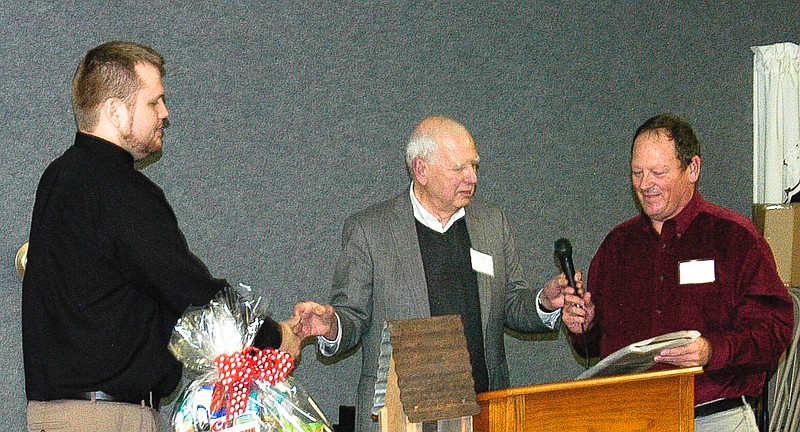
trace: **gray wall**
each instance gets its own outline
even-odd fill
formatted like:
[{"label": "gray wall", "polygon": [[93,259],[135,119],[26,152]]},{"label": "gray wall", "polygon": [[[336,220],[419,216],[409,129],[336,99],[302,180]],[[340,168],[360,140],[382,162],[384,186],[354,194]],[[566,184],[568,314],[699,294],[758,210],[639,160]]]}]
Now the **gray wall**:
[{"label": "gray wall", "polygon": [[[799,40],[800,16],[797,0],[746,2],[563,2],[541,1],[337,2],[173,1],[35,1],[3,3],[0,12],[0,45],[4,58],[0,74],[0,191],[0,218],[1,362],[0,403],[5,430],[23,430],[25,410],[20,328],[21,281],[13,266],[15,252],[27,238],[36,182],[45,166],[71,144],[74,132],[68,89],[73,69],[86,50],[107,40],[128,39],[152,45],[168,59],[166,84],[171,118],[162,159],[144,171],[166,191],[192,248],[217,276],[252,285],[268,298],[275,317],[285,318],[296,300],[326,300],[344,216],[407,187],[401,148],[413,125],[428,114],[443,113],[462,121],[474,134],[482,159],[480,195],[506,208],[514,224],[523,263],[533,284],[538,286],[556,272],[552,257],[553,240],[568,235],[574,245],[576,266],[585,268],[607,231],[636,212],[627,183],[630,133],[646,118],[661,111],[674,111],[692,121],[705,144],[702,189],[706,198],[750,216],[752,181],[752,46]],[[561,335],[557,338],[527,337],[507,339],[513,384],[519,385],[566,380],[581,369]],[[339,405],[353,404],[359,354],[332,365],[323,365],[307,346],[296,375],[335,422]]]}]

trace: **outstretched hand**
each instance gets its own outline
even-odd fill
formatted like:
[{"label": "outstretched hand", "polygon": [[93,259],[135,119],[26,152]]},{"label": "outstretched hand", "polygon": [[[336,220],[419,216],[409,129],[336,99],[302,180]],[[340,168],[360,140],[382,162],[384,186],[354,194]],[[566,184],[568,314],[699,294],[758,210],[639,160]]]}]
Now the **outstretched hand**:
[{"label": "outstretched hand", "polygon": [[334,309],[331,305],[321,305],[317,303],[308,301],[299,303],[295,306],[293,319],[297,319],[297,323],[293,329],[298,336],[304,339],[308,337],[318,336],[322,336],[330,340],[336,339],[339,331],[337,318]]},{"label": "outstretched hand", "polygon": [[[565,304],[564,292],[565,288],[568,288],[568,281],[565,275],[562,273],[550,280],[543,289],[540,298],[542,305],[548,310],[555,310],[563,308]],[[579,270],[575,275],[575,282],[579,289],[583,291],[582,275]]]},{"label": "outstretched hand", "polygon": [[279,349],[291,355],[294,359],[298,359],[300,355],[302,347],[302,339],[293,329],[297,326],[298,320],[293,317],[279,323],[282,337]]}]

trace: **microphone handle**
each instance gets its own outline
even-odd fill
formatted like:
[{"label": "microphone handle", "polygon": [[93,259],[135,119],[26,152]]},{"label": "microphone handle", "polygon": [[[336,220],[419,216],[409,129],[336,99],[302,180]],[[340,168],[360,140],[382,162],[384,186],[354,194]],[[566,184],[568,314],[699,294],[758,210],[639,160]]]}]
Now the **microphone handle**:
[{"label": "microphone handle", "polygon": [[574,266],[570,255],[565,257],[560,257],[560,261],[562,270],[566,277],[568,281],[569,286],[575,289],[575,295],[581,297],[581,295],[578,291],[574,278],[575,271]]},{"label": "microphone handle", "polygon": [[574,266],[570,257],[563,258],[561,264],[562,270],[566,277],[568,281],[569,286],[575,288],[574,273]]}]

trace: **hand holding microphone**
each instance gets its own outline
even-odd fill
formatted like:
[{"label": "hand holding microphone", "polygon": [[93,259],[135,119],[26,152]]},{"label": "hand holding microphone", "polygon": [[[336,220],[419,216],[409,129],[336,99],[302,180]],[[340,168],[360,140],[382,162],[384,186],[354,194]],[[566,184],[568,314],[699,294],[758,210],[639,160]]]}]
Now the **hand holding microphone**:
[{"label": "hand holding microphone", "polygon": [[[594,317],[594,306],[591,300],[591,294],[584,291],[579,271],[576,278],[576,273],[572,258],[572,247],[570,241],[564,238],[556,240],[554,247],[554,253],[555,257],[558,261],[559,265],[567,280],[568,286],[572,288],[573,292],[564,292],[564,306],[562,319],[570,331],[577,334],[584,333],[589,327]],[[577,296],[579,299],[575,301],[570,301],[566,296]]]},{"label": "hand holding microphone", "polygon": [[582,291],[579,291],[577,284],[575,282],[575,271],[572,256],[572,246],[569,240],[565,238],[560,238],[554,242],[554,254],[558,261],[561,269],[568,281],[568,285],[574,289],[574,294],[580,297],[582,296]]}]

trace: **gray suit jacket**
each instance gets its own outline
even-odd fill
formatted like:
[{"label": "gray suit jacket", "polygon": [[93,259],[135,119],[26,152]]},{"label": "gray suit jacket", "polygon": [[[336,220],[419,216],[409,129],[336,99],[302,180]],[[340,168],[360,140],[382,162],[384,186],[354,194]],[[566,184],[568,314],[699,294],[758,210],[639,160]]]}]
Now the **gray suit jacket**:
[{"label": "gray suit jacket", "polygon": [[[331,302],[341,320],[341,340],[339,351],[346,351],[361,343],[363,352],[356,416],[356,431],[363,432],[373,430],[370,412],[372,407],[382,329],[386,321],[430,317],[426,280],[417,236],[412,204],[407,191],[395,198],[376,204],[349,217],[344,223],[342,250],[335,269]],[[464,211],[472,248],[493,258],[494,277],[477,272],[486,359],[491,390],[506,388],[510,385],[504,345],[504,326],[523,332],[551,331],[541,320],[536,309],[536,291],[528,289],[508,222],[502,210],[485,202],[474,200]]]}]

